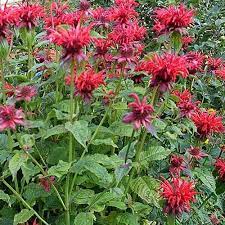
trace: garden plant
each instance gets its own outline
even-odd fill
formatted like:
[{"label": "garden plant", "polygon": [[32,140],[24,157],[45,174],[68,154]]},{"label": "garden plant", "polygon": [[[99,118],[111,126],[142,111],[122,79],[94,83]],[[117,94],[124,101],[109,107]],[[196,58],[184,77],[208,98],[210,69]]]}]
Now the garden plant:
[{"label": "garden plant", "polygon": [[25,1],[12,6],[5,4],[0,10],[0,187],[0,225],[181,225],[225,224],[225,125],[224,121],[225,107],[225,59],[223,55],[225,40],[224,18],[225,4],[221,1],[156,1],[117,0],[113,1],[64,1]]}]

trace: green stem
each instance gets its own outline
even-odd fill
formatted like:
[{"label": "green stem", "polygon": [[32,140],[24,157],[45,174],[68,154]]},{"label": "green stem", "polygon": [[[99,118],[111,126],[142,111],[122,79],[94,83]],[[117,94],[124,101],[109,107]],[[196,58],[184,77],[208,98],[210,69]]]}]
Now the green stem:
[{"label": "green stem", "polygon": [[[84,150],[79,160],[79,161],[82,160],[86,153],[87,151],[88,153],[88,149],[90,145],[93,141],[98,133],[99,130],[102,125],[107,117],[108,114],[110,110],[110,106],[109,106],[104,115],[97,128],[96,129],[89,142],[87,145],[87,146]],[[69,195],[71,195],[75,184],[76,179],[78,175],[78,172],[76,172],[73,178],[70,188]]]},{"label": "green stem", "polygon": [[1,89],[3,97],[3,103],[5,103],[6,99],[6,94],[4,88],[5,84],[4,71],[4,64],[2,58],[0,61],[1,78],[1,84],[2,82],[1,87]]},{"label": "green stem", "polygon": [[12,193],[19,199],[17,200],[20,200],[27,209],[31,210],[40,221],[42,221],[43,224],[48,225],[49,225],[34,209],[25,201],[19,193],[10,186],[10,184],[9,184],[4,180],[1,181],[3,182],[5,186],[7,186]]},{"label": "green stem", "polygon": [[172,215],[168,215],[167,218],[167,225],[175,225],[176,221],[176,216]]},{"label": "green stem", "polygon": [[203,202],[199,207],[198,210],[200,210],[207,202],[214,194],[213,191]]},{"label": "green stem", "polygon": [[55,186],[50,180],[48,176],[48,174],[38,162],[28,151],[24,151],[31,159],[39,168],[40,169],[42,174],[46,177],[51,185],[57,196],[64,209],[64,210],[68,210],[67,209],[57,189]]},{"label": "green stem", "polygon": [[[74,83],[75,75],[74,71],[75,65],[75,61],[73,58],[71,65],[71,76],[70,93],[70,118],[69,120],[72,125],[73,120],[74,110]],[[70,174],[68,173],[66,178],[65,193],[65,202],[67,210],[66,211],[65,219],[66,225],[70,225],[70,197],[69,193],[70,181]],[[71,162],[72,162],[73,158],[73,137],[72,133],[70,133],[69,138],[69,154],[68,161]]]},{"label": "green stem", "polygon": [[128,145],[125,157],[125,165],[127,162],[129,153],[132,141],[133,141],[134,133],[135,135],[135,131],[133,128],[133,131]]}]

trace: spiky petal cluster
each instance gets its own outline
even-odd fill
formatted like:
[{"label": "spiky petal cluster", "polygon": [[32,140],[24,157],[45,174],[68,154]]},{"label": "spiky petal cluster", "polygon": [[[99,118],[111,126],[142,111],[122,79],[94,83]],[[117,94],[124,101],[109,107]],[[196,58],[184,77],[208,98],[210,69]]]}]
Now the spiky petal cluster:
[{"label": "spiky petal cluster", "polygon": [[188,9],[182,4],[178,6],[170,6],[166,8],[162,8],[158,9],[155,10],[155,23],[153,29],[158,34],[166,33],[175,30],[182,31],[183,28],[187,28],[193,21],[194,11]]},{"label": "spiky petal cluster", "polygon": [[188,151],[191,156],[197,160],[199,160],[203,158],[203,157],[207,157],[209,155],[205,153],[200,149],[202,148],[198,147],[195,147],[191,146],[188,150]]},{"label": "spiky petal cluster", "polygon": [[75,93],[76,95],[80,95],[84,100],[84,101],[89,102],[92,96],[93,91],[101,85],[104,84],[104,80],[103,73],[101,72],[97,73],[92,69],[90,69],[82,73],[77,77],[76,76],[75,85],[75,89],[76,89]]},{"label": "spiky petal cluster", "polygon": [[172,155],[170,159],[170,166],[169,170],[172,175],[175,176],[180,176],[180,173],[185,169],[185,165],[184,158],[181,156],[176,155]]},{"label": "spiky petal cluster", "polygon": [[223,133],[224,131],[224,127],[222,121],[222,117],[217,117],[215,113],[216,112],[211,113],[205,112],[197,112],[192,114],[191,118],[197,128],[197,131],[200,137],[203,138],[203,139],[208,137],[214,133]]},{"label": "spiky petal cluster", "polygon": [[210,71],[214,71],[222,67],[224,62],[225,61],[221,58],[217,58],[209,57],[207,60],[207,64],[209,72]]},{"label": "spiky petal cluster", "polygon": [[154,110],[153,111],[153,106],[147,103],[147,100],[145,96],[142,101],[141,101],[136,93],[133,93],[129,95],[129,96],[134,99],[134,102],[129,103],[128,106],[132,111],[124,116],[123,121],[125,123],[132,123],[134,127],[134,129],[138,129],[141,128],[142,124],[146,129],[148,129],[151,122],[151,114]]},{"label": "spiky petal cluster", "polygon": [[167,180],[163,180],[161,184],[161,195],[165,201],[165,204],[164,211],[168,214],[178,215],[183,213],[184,212],[189,212],[191,207],[191,203],[195,201],[195,196],[197,193],[194,187],[194,183],[180,178],[172,178],[171,183]]},{"label": "spiky petal cluster", "polygon": [[185,56],[185,57],[187,64],[188,70],[190,74],[195,74],[196,72],[200,72],[202,71],[202,67],[204,63],[205,56],[198,52],[196,52],[190,51],[192,52],[188,52]]},{"label": "spiky petal cluster", "polygon": [[15,10],[14,12],[18,17],[17,25],[20,27],[24,27],[28,29],[31,29],[38,25],[37,24],[38,20],[44,16],[44,10],[42,6],[40,5],[35,4],[33,5],[22,5]]},{"label": "spiky petal cluster", "polygon": [[109,10],[105,9],[101,7],[100,7],[96,8],[96,9],[91,12],[93,13],[91,13],[94,20],[92,23],[93,26],[98,26],[96,27],[100,26],[107,27],[109,26],[110,19],[110,15]]},{"label": "spiky petal cluster", "polygon": [[161,91],[166,91],[170,86],[172,82],[175,82],[177,77],[181,75],[184,78],[188,76],[188,71],[186,65],[185,59],[182,57],[171,54],[167,54],[159,55],[155,54],[150,60],[146,62],[145,69],[148,73],[152,74],[151,85],[152,86],[159,86]]},{"label": "spiky petal cluster", "polygon": [[220,180],[224,181],[225,179],[225,160],[223,159],[217,159],[215,163],[215,168],[219,175]]},{"label": "spiky petal cluster", "polygon": [[17,101],[21,101],[23,100],[27,102],[31,101],[31,100],[37,93],[37,91],[35,87],[33,86],[20,86],[16,87],[15,93],[16,99]]},{"label": "spiky petal cluster", "polygon": [[179,99],[177,103],[177,106],[179,109],[182,117],[190,117],[192,113],[199,109],[197,108],[198,102],[192,102],[192,96],[190,92],[187,89],[182,92],[177,91],[177,90],[172,93],[177,96]]},{"label": "spiky petal cluster", "polygon": [[216,77],[221,78],[219,79],[225,80],[225,67],[221,67],[223,68],[219,68],[214,71]]},{"label": "spiky petal cluster", "polygon": [[89,44],[90,40],[90,27],[82,27],[78,25],[76,28],[71,28],[68,30],[61,28],[57,30],[52,31],[52,32],[49,36],[50,40],[57,45],[62,47],[64,51],[63,59],[66,60],[75,59],[78,61],[80,61],[86,58],[86,57],[82,51],[82,48]]},{"label": "spiky petal cluster", "polygon": [[15,130],[17,125],[24,125],[24,115],[22,109],[17,109],[13,106],[9,105],[4,105],[6,106],[0,106],[0,131],[6,130],[7,129],[11,129]]}]

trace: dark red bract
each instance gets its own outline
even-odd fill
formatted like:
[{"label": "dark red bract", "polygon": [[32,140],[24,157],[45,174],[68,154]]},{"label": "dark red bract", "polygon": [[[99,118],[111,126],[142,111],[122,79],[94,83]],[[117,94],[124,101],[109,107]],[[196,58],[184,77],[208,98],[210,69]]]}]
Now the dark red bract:
[{"label": "dark red bract", "polygon": [[185,169],[185,165],[184,158],[181,156],[176,155],[172,155],[170,159],[170,164],[171,164],[169,169],[170,173],[174,176],[180,176],[180,173]]},{"label": "dark red bract", "polygon": [[21,101],[23,100],[27,102],[31,101],[31,100],[35,95],[36,97],[37,92],[36,88],[32,86],[19,86],[17,87],[16,88],[15,93],[16,99],[17,101]]},{"label": "dark red bract", "polygon": [[217,159],[215,163],[215,168],[219,175],[219,179],[223,181],[225,180],[225,160],[223,159]]}]

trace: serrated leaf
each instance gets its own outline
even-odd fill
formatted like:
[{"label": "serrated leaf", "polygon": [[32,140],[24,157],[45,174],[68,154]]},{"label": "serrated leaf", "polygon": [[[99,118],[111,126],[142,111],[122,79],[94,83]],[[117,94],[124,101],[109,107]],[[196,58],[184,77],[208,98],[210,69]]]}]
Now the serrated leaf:
[{"label": "serrated leaf", "polygon": [[27,158],[25,154],[22,152],[18,152],[10,159],[9,164],[9,169],[13,177],[13,179],[23,164],[25,161],[26,163]]},{"label": "serrated leaf", "polygon": [[9,207],[10,205],[10,196],[2,191],[1,189],[0,191],[0,200],[4,201],[4,202],[8,203]]},{"label": "serrated leaf", "polygon": [[92,213],[88,213],[82,212],[78,214],[75,219],[74,224],[75,225],[93,225],[94,218],[95,218],[93,214]]},{"label": "serrated leaf", "polygon": [[73,201],[77,204],[89,204],[91,199],[92,198],[93,198],[95,194],[93,190],[87,189],[83,189],[76,191],[73,197]]},{"label": "serrated leaf", "polygon": [[65,128],[72,133],[74,137],[77,141],[79,143],[85,148],[86,148],[86,144],[89,139],[90,135],[90,132],[88,128],[88,123],[89,122],[80,120],[81,121],[76,121],[72,124],[69,122],[68,121],[65,125]]},{"label": "serrated leaf", "polygon": [[163,148],[165,147],[159,146],[153,146],[149,147],[147,151],[143,152],[142,151],[140,163],[143,163],[144,161],[148,162],[160,160],[164,159],[172,152],[168,149]]},{"label": "serrated leaf", "polygon": [[54,127],[46,130],[46,134],[44,135],[44,139],[46,139],[52,136],[62,134],[67,132],[67,131],[64,126],[65,125],[58,125]]},{"label": "serrated leaf", "polygon": [[128,175],[128,174],[132,167],[132,164],[131,163],[128,163],[121,165],[115,169],[115,177],[118,184],[122,179],[124,176]]},{"label": "serrated leaf", "polygon": [[130,137],[132,136],[133,128],[131,125],[122,123],[123,122],[113,122],[115,123],[111,124],[110,129],[114,134],[114,135],[122,137]]},{"label": "serrated leaf", "polygon": [[154,204],[157,207],[159,207],[159,202],[158,204],[159,199],[159,195],[158,190],[159,186],[159,182],[153,178],[151,177],[146,176],[142,177],[139,177],[133,180],[132,181],[130,186],[133,192],[137,194],[139,197],[145,201],[150,204]]},{"label": "serrated leaf", "polygon": [[122,225],[140,225],[138,221],[138,216],[136,215],[134,215],[130,213],[126,212],[127,213],[119,214],[116,219],[117,220],[117,224]]},{"label": "serrated leaf", "polygon": [[10,156],[10,155],[9,151],[4,150],[0,150],[0,164],[3,164],[6,160],[7,162],[7,160]]},{"label": "serrated leaf", "polygon": [[111,146],[117,148],[119,147],[113,142],[114,141],[110,138],[105,138],[107,139],[96,139],[91,142],[91,144],[96,145],[106,145]]},{"label": "serrated leaf", "polygon": [[33,211],[27,209],[23,209],[20,213],[16,214],[14,218],[14,222],[13,225],[21,224],[26,222],[34,215]]},{"label": "serrated leaf", "polygon": [[211,171],[208,170],[203,168],[196,168],[194,172],[194,173],[202,182],[205,186],[209,188],[210,191],[215,192],[216,187],[216,183],[214,178],[211,172]]},{"label": "serrated leaf", "polygon": [[61,159],[58,164],[56,166],[52,166],[48,171],[48,174],[51,176],[55,176],[59,178],[63,177],[62,176],[67,174],[71,166],[71,163],[62,161]]},{"label": "serrated leaf", "polygon": [[30,179],[31,178],[40,172],[40,169],[36,166],[34,166],[34,164],[30,162],[31,163],[23,163],[23,165],[21,167],[22,172],[25,179],[28,184]]},{"label": "serrated leaf", "polygon": [[[128,159],[130,159],[134,157],[135,155],[136,150],[135,152],[135,146],[138,142],[138,140],[135,141],[131,143],[128,155]],[[123,148],[119,153],[119,157],[122,157],[120,158],[125,159],[126,154],[129,144],[123,147]]]}]

